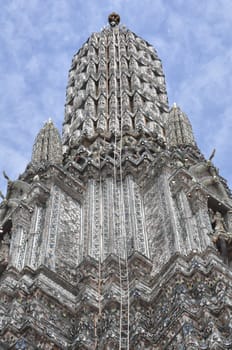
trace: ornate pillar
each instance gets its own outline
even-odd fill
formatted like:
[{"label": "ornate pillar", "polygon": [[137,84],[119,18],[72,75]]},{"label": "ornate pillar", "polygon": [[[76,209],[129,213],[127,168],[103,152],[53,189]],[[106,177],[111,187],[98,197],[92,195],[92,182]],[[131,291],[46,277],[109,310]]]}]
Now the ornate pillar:
[{"label": "ornate pillar", "polygon": [[202,251],[207,248],[207,246],[211,245],[211,241],[209,235],[211,233],[212,229],[208,212],[208,197],[206,193],[199,187],[195,184],[187,194],[192,211],[196,221],[196,225],[200,242],[200,250]]},{"label": "ornate pillar", "polygon": [[12,236],[11,241],[9,263],[14,266],[19,270],[23,269],[25,265],[28,252],[28,247],[29,233],[31,221],[31,217],[32,209],[25,205],[20,205],[16,210],[12,216]]}]

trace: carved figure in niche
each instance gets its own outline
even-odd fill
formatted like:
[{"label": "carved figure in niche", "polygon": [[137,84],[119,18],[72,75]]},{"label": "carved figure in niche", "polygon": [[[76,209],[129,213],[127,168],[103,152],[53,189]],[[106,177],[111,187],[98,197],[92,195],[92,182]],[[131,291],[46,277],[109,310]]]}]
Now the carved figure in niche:
[{"label": "carved figure in niche", "polygon": [[213,217],[213,222],[215,225],[214,227],[215,233],[219,234],[221,233],[225,233],[226,231],[225,223],[221,213],[217,211],[216,211]]},{"label": "carved figure in niche", "polygon": [[30,185],[25,182],[21,180],[12,181],[5,172],[4,170],[3,174],[5,178],[8,182],[7,187],[7,194],[5,198],[1,193],[1,197],[3,198],[3,202],[0,205],[0,221],[2,221],[6,215],[7,214],[9,215],[10,211],[11,213],[14,208],[16,208],[19,203],[23,198],[28,191],[30,187]]},{"label": "carved figure in niche", "polygon": [[220,253],[223,258],[224,263],[228,264],[231,259],[230,259],[232,244],[232,233],[228,232],[226,226],[224,219],[222,215],[219,211],[213,212],[212,209],[209,209],[209,213],[211,221],[211,222],[214,232],[212,239],[213,242],[216,246]]},{"label": "carved figure in niche", "polygon": [[9,255],[10,243],[10,235],[11,234],[8,233],[4,234],[3,238],[0,244],[0,263],[3,264],[7,264],[8,262]]}]

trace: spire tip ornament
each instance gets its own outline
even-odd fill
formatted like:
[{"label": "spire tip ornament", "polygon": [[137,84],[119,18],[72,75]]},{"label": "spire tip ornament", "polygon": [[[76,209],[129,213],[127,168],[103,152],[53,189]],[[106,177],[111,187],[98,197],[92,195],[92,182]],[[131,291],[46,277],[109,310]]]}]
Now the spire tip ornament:
[{"label": "spire tip ornament", "polygon": [[111,13],[108,17],[108,20],[111,27],[114,27],[120,23],[120,16],[116,13],[115,12]]}]

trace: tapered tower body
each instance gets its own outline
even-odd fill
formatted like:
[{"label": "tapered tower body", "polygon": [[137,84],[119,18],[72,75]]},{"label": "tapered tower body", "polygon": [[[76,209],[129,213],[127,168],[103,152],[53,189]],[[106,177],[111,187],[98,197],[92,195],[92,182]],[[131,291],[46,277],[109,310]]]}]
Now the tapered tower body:
[{"label": "tapered tower body", "polygon": [[162,66],[155,50],[145,41],[120,24],[119,15],[113,14],[109,16],[109,26],[91,36],[74,57],[69,72],[62,137],[52,122],[48,121],[39,133],[34,144],[31,161],[17,181],[8,180],[7,194],[0,207],[1,233],[0,345],[7,349],[187,349],[232,349],[231,317],[232,203],[230,191],[212,162],[213,154],[207,161],[198,149],[189,119],[178,106],[169,107]]}]

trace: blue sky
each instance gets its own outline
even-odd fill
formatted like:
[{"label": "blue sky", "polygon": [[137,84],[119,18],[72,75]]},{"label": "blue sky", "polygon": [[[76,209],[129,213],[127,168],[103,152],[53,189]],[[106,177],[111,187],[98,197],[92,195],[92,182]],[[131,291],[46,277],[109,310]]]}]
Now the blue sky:
[{"label": "blue sky", "polygon": [[[226,178],[232,188],[232,162],[231,158],[232,138],[232,41],[231,37],[232,27],[232,0],[227,0],[84,0],[1,0],[0,25],[0,114],[1,126],[0,149],[0,171],[4,170],[12,179],[16,179],[30,161],[33,144],[36,134],[50,116],[61,131],[64,113],[65,93],[68,73],[73,55],[94,31],[100,31],[107,22],[107,15],[114,10],[121,15],[121,23],[152,44],[156,48],[163,63],[165,73],[170,105],[175,101],[190,118],[198,145],[207,158],[216,147],[215,165],[220,169],[220,174]],[[0,173],[0,188],[4,193],[6,182]]]}]

